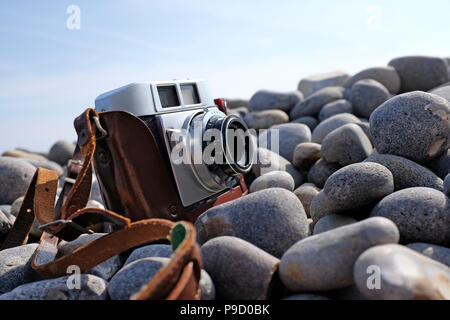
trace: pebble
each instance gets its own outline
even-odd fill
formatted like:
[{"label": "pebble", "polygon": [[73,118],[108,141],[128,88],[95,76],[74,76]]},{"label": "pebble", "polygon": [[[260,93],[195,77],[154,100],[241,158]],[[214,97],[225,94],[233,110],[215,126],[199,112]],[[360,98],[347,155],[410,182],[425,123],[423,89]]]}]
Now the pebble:
[{"label": "pebble", "polygon": [[274,151],[286,159],[292,160],[295,147],[300,143],[311,141],[311,131],[306,125],[297,123],[287,123],[274,126],[260,134],[258,138],[258,146],[264,148]]},{"label": "pebble", "polygon": [[360,292],[364,294],[368,299],[379,300],[436,300],[450,300],[450,269],[446,266],[408,248],[397,244],[386,244],[371,248],[363,253],[356,261],[354,268],[354,280]]},{"label": "pebble", "polygon": [[330,117],[322,122],[313,130],[312,135],[311,141],[320,144],[325,137],[332,131],[346,124],[353,123],[360,123],[360,121],[357,117],[352,114],[346,113],[342,113]]},{"label": "pebble", "polygon": [[321,157],[320,150],[321,152],[321,145],[319,144],[308,142],[304,142],[306,143],[301,143],[296,146],[294,150],[293,159],[292,163],[295,167],[303,169],[307,169]]},{"label": "pebble", "polygon": [[394,190],[396,191],[412,187],[425,187],[434,188],[441,191],[443,190],[443,181],[430,170],[408,159],[398,156],[386,154],[373,154],[364,161],[367,162],[372,162],[381,164],[390,170],[394,178]]},{"label": "pebble", "polygon": [[[57,258],[67,255],[71,253],[75,250],[85,245],[106,235],[105,233],[96,233],[94,234],[81,234],[78,238],[74,240],[69,242],[61,241],[58,246],[58,251]],[[108,280],[120,269],[122,265],[122,261],[119,255],[117,255],[99,264],[88,271],[86,273],[94,275],[106,280]]]},{"label": "pebble", "polygon": [[323,139],[320,153],[323,159],[331,163],[337,162],[340,166],[345,166],[354,163],[360,162],[367,158],[372,152],[373,148],[369,139],[361,128],[356,124],[350,123],[336,129],[331,132]]},{"label": "pebble", "polygon": [[241,239],[229,236],[222,236],[210,240],[201,247],[204,268],[214,281],[217,297],[221,299],[232,300],[257,300],[268,299],[277,294],[276,286],[277,278],[276,272],[279,264],[279,260],[266,252],[248,242]]},{"label": "pebble", "polygon": [[199,283],[201,291],[201,300],[215,300],[216,296],[216,293],[215,286],[209,274],[203,269],[201,271],[201,275]]},{"label": "pebble", "polygon": [[91,275],[86,275],[82,274],[79,278],[79,289],[70,289],[68,285],[72,286],[77,284],[75,279],[68,276],[48,280],[44,280],[22,285],[16,288],[12,291],[4,294],[0,296],[0,300],[106,300],[107,296],[107,282],[101,278]]},{"label": "pebble", "polygon": [[42,155],[17,149],[13,149],[15,150],[9,150],[2,153],[2,157],[3,156],[7,157],[20,158],[26,161],[28,160],[37,161],[48,161],[48,159]]},{"label": "pebble", "polygon": [[423,242],[441,245],[445,246],[450,244],[450,199],[441,192],[432,188],[420,187],[415,187],[401,190],[391,194],[380,201],[372,210],[371,216],[381,216],[392,220],[399,227],[402,243]]},{"label": "pebble", "polygon": [[4,214],[11,215],[11,205],[0,205],[0,210],[3,211]]},{"label": "pebble", "polygon": [[272,171],[286,171],[291,175],[294,180],[295,186],[299,186],[303,181],[302,175],[300,173],[293,165],[293,164],[284,158],[273,152],[269,150],[262,148],[258,148],[256,154],[257,159],[255,159],[252,169],[254,173],[257,177]]},{"label": "pebble", "polygon": [[302,294],[295,294],[287,297],[282,300],[331,300],[327,297],[314,294],[300,293]]},{"label": "pebble", "polygon": [[397,72],[394,68],[390,66],[384,67],[374,67],[363,70],[359,72],[350,78],[342,85],[346,88],[350,88],[357,82],[361,80],[367,79],[371,79],[375,80],[383,85],[391,93],[396,94],[400,91],[401,85],[401,81],[399,76]]},{"label": "pebble", "polygon": [[385,167],[379,164],[367,162],[368,163],[358,163],[352,164],[340,169],[331,175],[326,182],[322,191],[313,200],[311,204],[310,211],[311,216],[316,223],[323,216],[335,213],[342,213],[348,215],[346,211],[352,210],[375,204],[394,190],[393,177],[390,171]]},{"label": "pebble", "polygon": [[446,197],[450,197],[450,174],[449,174],[445,177],[444,182],[444,193],[448,196]]},{"label": "pebble", "polygon": [[227,98],[226,101],[228,110],[229,109],[236,109],[240,107],[246,107],[246,109],[249,105],[249,101],[244,99],[233,99]]},{"label": "pebble", "polygon": [[429,93],[430,93],[440,96],[444,98],[448,101],[450,102],[450,83],[445,84],[447,85],[441,86],[439,87],[429,91]]},{"label": "pebble", "polygon": [[213,238],[226,235],[238,237],[249,242],[274,256],[279,257],[292,245],[299,240],[308,236],[309,232],[307,217],[301,202],[293,193],[285,189],[277,188],[272,188],[249,194],[244,197],[211,208],[199,216],[195,224],[198,242],[202,244]]},{"label": "pebble", "polygon": [[388,90],[380,83],[375,80],[369,79],[365,79],[357,82],[352,86],[351,93],[351,102],[356,115],[362,117],[369,118],[371,113],[380,105],[391,98]]},{"label": "pebble", "polygon": [[289,190],[293,192],[295,184],[293,179],[291,175],[284,171],[271,171],[255,179],[250,186],[249,190],[251,194],[252,193],[269,188],[277,187]]},{"label": "pebble", "polygon": [[24,195],[26,192],[33,176],[36,170],[34,166],[21,159],[9,157],[0,157],[0,203],[5,204],[10,204],[19,197]]},{"label": "pebble", "polygon": [[321,122],[334,115],[342,113],[348,113],[353,114],[353,108],[352,104],[348,101],[344,99],[341,99],[334,101],[327,104],[320,110],[319,115],[318,117],[320,122]]},{"label": "pebble", "polygon": [[297,103],[303,101],[303,97],[302,93],[298,91],[286,92],[279,92],[268,90],[260,90],[255,93],[251,98],[249,102],[249,107],[248,107],[250,111],[259,111],[271,109],[278,109],[282,110],[286,112],[290,111]]},{"label": "pebble", "polygon": [[139,292],[141,288],[145,285],[158,273],[161,268],[165,267],[169,263],[170,259],[166,258],[152,257],[154,258],[143,258],[132,262],[128,264],[121,269],[114,275],[109,283],[107,290],[109,295],[112,300],[129,300],[135,294]]},{"label": "pebble", "polygon": [[275,109],[273,110],[254,111],[247,114],[244,119],[247,124],[249,128],[258,129],[267,129],[274,125],[286,123],[289,121],[289,116],[284,111]]},{"label": "pebble", "polygon": [[310,169],[307,176],[308,181],[314,184],[319,188],[323,188],[324,185],[329,176],[330,176],[335,172],[340,169],[340,166],[334,163],[329,163],[323,159],[319,159],[319,160],[315,162],[313,166]]},{"label": "pebble", "polygon": [[321,233],[341,227],[347,225],[358,222],[354,219],[353,218],[341,215],[332,214],[323,217],[317,221],[314,226],[313,234],[315,235]]},{"label": "pebble", "polygon": [[57,172],[59,176],[63,175],[64,171],[62,167],[57,163],[52,161],[46,160],[41,160],[23,159],[27,162],[31,164],[35,167],[37,168],[40,167]]},{"label": "pebble", "polygon": [[399,233],[394,223],[387,219],[368,219],[309,237],[298,242],[294,245],[282,256],[279,270],[281,280],[287,288],[295,292],[308,291],[326,291],[344,288],[353,284],[353,266],[359,255],[369,248],[375,246],[390,243],[398,243]]},{"label": "pebble", "polygon": [[124,265],[127,265],[137,260],[144,258],[151,258],[155,257],[166,258],[170,258],[173,252],[171,245],[167,244],[152,244],[143,246],[134,250],[129,256],[126,261]]},{"label": "pebble", "polygon": [[415,56],[410,56],[406,57],[401,57],[390,60],[389,65],[395,68],[401,79],[401,91],[406,92],[418,90],[423,91],[427,91],[436,87],[444,83],[448,82],[448,67],[446,62],[444,59],[435,57]]},{"label": "pebble", "polygon": [[4,212],[0,210],[0,247],[2,241],[6,236],[9,232],[12,227],[13,224],[7,215],[3,213]]},{"label": "pebble", "polygon": [[315,117],[310,116],[306,116],[304,117],[300,117],[290,122],[293,123],[298,123],[307,125],[310,129],[312,132],[316,126],[317,126],[319,122]]},{"label": "pebble", "polygon": [[301,80],[298,85],[298,90],[302,92],[305,97],[307,97],[319,90],[328,87],[342,86],[350,76],[347,73],[339,71],[335,71],[337,72],[332,72],[328,73],[312,75]]},{"label": "pebble", "polygon": [[331,102],[344,98],[343,92],[345,88],[339,87],[328,87],[321,89],[309,96],[303,101],[300,102],[293,107],[290,113],[290,118],[295,119],[306,116],[314,116],[318,115],[322,107]]},{"label": "pebble", "polygon": [[68,159],[69,161],[72,157],[75,150],[75,144],[65,141],[61,140],[61,141],[56,142],[51,148],[48,156],[49,160],[53,161],[61,165],[62,166],[67,165]]},{"label": "pebble", "polygon": [[411,243],[405,246],[411,249],[422,254],[447,266],[450,267],[450,249],[442,246],[427,243],[415,242],[416,243]]},{"label": "pebble", "polygon": [[0,251],[0,294],[8,292],[21,285],[27,283],[40,280],[40,276],[31,268],[31,259],[39,244],[27,244],[29,245],[24,245],[7,249]]},{"label": "pebble", "polygon": [[450,173],[450,149],[449,149],[445,152],[438,158],[436,160],[432,165],[432,169],[436,174],[436,175],[442,179],[443,179],[447,176],[446,175]]},{"label": "pebble", "polygon": [[310,207],[312,200],[320,191],[320,189],[316,187],[313,183],[306,183],[301,185],[301,186],[294,190],[294,194],[298,197],[301,202],[308,217],[310,216]]},{"label": "pebble", "polygon": [[423,92],[412,92],[397,96],[389,100],[375,110],[370,117],[370,129],[374,146],[380,154],[391,154],[404,157],[419,163],[426,163],[441,156],[450,146],[450,128],[448,120],[450,116],[450,103],[443,98],[438,96]]}]

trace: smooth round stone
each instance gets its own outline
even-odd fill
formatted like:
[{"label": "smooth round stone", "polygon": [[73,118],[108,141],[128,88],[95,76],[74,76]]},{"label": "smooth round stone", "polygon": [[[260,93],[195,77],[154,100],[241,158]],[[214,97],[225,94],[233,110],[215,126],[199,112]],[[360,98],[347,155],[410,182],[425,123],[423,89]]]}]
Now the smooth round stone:
[{"label": "smooth round stone", "polygon": [[171,245],[167,244],[150,244],[136,249],[130,254],[125,263],[124,266],[129,264],[137,260],[144,258],[151,258],[155,257],[166,258],[170,258],[173,252]]},{"label": "smooth round stone", "polygon": [[294,292],[311,291],[324,291],[344,288],[353,284],[353,266],[359,255],[369,248],[375,246],[390,243],[398,243],[399,233],[394,223],[387,219],[375,219],[371,218],[326,232],[311,236],[296,243],[282,256],[279,271],[281,280],[286,287]]},{"label": "smooth round stone", "polygon": [[215,300],[216,296],[216,293],[215,286],[211,278],[207,272],[203,269],[201,271],[201,275],[199,283],[201,291],[201,300]]},{"label": "smooth round stone", "polygon": [[411,243],[405,246],[411,249],[424,255],[434,260],[446,265],[450,268],[450,249],[442,246],[432,244],[417,242],[415,243]]},{"label": "smooth round stone", "polygon": [[405,157],[419,163],[427,163],[432,160],[437,158],[450,147],[450,128],[448,120],[450,116],[450,103],[441,97],[423,92],[411,92],[394,97],[389,100],[376,109],[372,114],[370,118],[370,128],[374,145],[378,152],[382,154],[391,154]]},{"label": "smooth round stone", "polygon": [[442,179],[443,179],[447,176],[446,175],[450,173],[450,149],[449,149],[445,152],[438,158],[436,160],[432,165],[432,169],[436,174],[436,175]]},{"label": "smooth round stone", "polygon": [[428,92],[439,96],[440,96],[444,98],[448,101],[450,102],[450,83],[447,83],[447,85],[441,86],[432,90],[431,90]]},{"label": "smooth round stone", "polygon": [[295,186],[299,186],[303,181],[302,175],[300,173],[289,161],[275,153],[269,150],[262,148],[258,148],[256,153],[256,159],[254,159],[252,169],[254,173],[257,177],[272,171],[284,171],[290,174],[294,180]]},{"label": "smooth round stone", "polygon": [[320,191],[320,189],[316,187],[313,183],[305,183],[298,188],[294,190],[294,194],[298,197],[301,202],[308,217],[310,216],[310,207],[312,200]]},{"label": "smooth round stone", "polygon": [[395,68],[401,79],[401,91],[405,92],[418,90],[423,91],[427,91],[444,83],[448,82],[448,65],[444,59],[435,57],[417,56],[410,56],[406,57],[401,57],[390,60],[389,65]]},{"label": "smooth round stone", "polygon": [[159,258],[156,257],[152,258],[145,258],[137,260],[125,266],[114,275],[108,285],[108,291],[109,295],[112,300],[129,300],[135,294],[139,292],[144,285],[148,284],[153,277],[158,273],[161,268],[165,267],[169,263],[170,259],[166,258]]},{"label": "smooth round stone", "polygon": [[[59,243],[58,248],[57,258],[70,254],[77,249],[85,245],[106,235],[106,233],[96,233],[94,234],[82,234],[76,239],[70,242],[62,241]],[[94,275],[106,280],[108,280],[120,269],[122,265],[122,261],[119,255],[117,255],[99,264],[88,271],[86,273]]]},{"label": "smooth round stone", "polygon": [[367,137],[371,143],[372,145],[372,139],[370,131],[370,123],[367,121],[366,123],[364,118],[360,118],[361,122],[356,124],[364,131],[364,132]]},{"label": "smooth round stone", "polygon": [[277,188],[265,189],[209,209],[199,216],[195,224],[198,242],[202,244],[213,238],[226,235],[238,237],[251,243],[274,256],[279,257],[292,245],[299,240],[308,236],[309,232],[307,217],[301,202],[293,193],[285,189]]},{"label": "smooth round stone", "polygon": [[387,245],[378,246],[371,248],[363,253],[357,260],[354,266],[354,280],[360,292],[364,294],[368,299],[377,300],[433,300],[450,299],[450,269],[446,266],[408,248],[397,244],[385,244]]},{"label": "smooth round stone", "polygon": [[312,135],[311,141],[317,143],[321,144],[323,139],[332,131],[346,124],[353,123],[360,123],[360,121],[357,117],[352,114],[346,113],[342,113],[330,117],[322,122],[313,130]]},{"label": "smooth round stone", "polygon": [[69,161],[72,157],[75,150],[75,145],[72,143],[65,141],[61,140],[61,141],[56,142],[51,148],[48,156],[49,160],[53,161],[63,166],[63,165],[67,165],[68,159]]},{"label": "smooth round stone", "polygon": [[308,168],[320,158],[321,145],[319,144],[308,142],[304,142],[306,143],[301,143],[296,146],[294,150],[293,160],[292,164],[298,168],[302,168],[304,169]]},{"label": "smooth round stone", "polygon": [[41,160],[27,159],[23,159],[27,162],[31,164],[35,167],[37,168],[40,167],[57,172],[60,177],[64,172],[63,168],[57,163],[52,161],[46,160]]},{"label": "smooth round stone", "polygon": [[330,215],[324,216],[323,218],[319,219],[315,225],[314,226],[313,234],[315,235],[321,233],[341,227],[347,225],[358,222],[354,219],[353,218],[341,215],[332,214]]},{"label": "smooth round stone", "polygon": [[4,214],[11,215],[11,205],[0,205],[0,210],[3,211]]},{"label": "smooth round stone", "polygon": [[380,83],[374,80],[370,79],[365,79],[357,82],[352,86],[351,93],[351,102],[354,109],[356,115],[368,118],[373,111],[380,105],[389,99],[390,97],[389,91]]},{"label": "smooth round stone", "polygon": [[293,108],[299,102],[303,101],[303,97],[302,93],[298,91],[286,92],[279,92],[268,90],[260,90],[255,93],[251,98],[249,102],[249,111],[257,111],[273,109],[279,109],[287,112]]},{"label": "smooth round stone", "polygon": [[21,159],[9,157],[0,157],[0,203],[5,204],[11,204],[15,200],[25,194],[36,170],[34,166]]},{"label": "smooth round stone", "polygon": [[412,161],[402,157],[386,154],[373,154],[363,162],[372,162],[380,164],[384,166],[390,170],[394,178],[394,190],[396,191],[412,187],[428,187],[443,191],[443,181],[430,170]]},{"label": "smooth round stone", "polygon": [[293,159],[293,153],[295,148],[299,143],[311,141],[311,131],[306,125],[295,123],[287,123],[274,126],[260,134],[258,138],[258,146],[264,148],[274,151],[286,159],[291,160]]},{"label": "smooth round stone", "polygon": [[401,190],[391,194],[380,201],[372,210],[371,216],[381,216],[392,220],[399,227],[402,243],[421,242],[431,243],[445,246],[450,244],[450,199],[441,192],[431,188],[418,187]]},{"label": "smooth round stone", "polygon": [[310,169],[307,176],[308,181],[315,184],[318,188],[323,188],[324,185],[329,176],[330,176],[335,172],[340,169],[340,166],[334,163],[329,163],[323,159],[319,159]]},{"label": "smooth round stone", "polygon": [[450,174],[449,174],[445,177],[444,182],[444,192],[449,198],[450,196]]},{"label": "smooth round stone", "polygon": [[244,99],[236,99],[226,98],[227,108],[230,109],[236,109],[240,107],[248,107],[249,103],[249,101]]},{"label": "smooth round stone", "polygon": [[321,122],[334,115],[344,113],[348,113],[352,114],[353,112],[353,107],[351,103],[345,99],[341,99],[334,101],[327,104],[321,109],[318,118],[319,116],[319,121]]},{"label": "smooth round stone", "polygon": [[316,74],[305,78],[300,81],[298,85],[298,90],[302,92],[305,97],[306,97],[321,89],[328,87],[340,86],[350,77],[347,73],[339,71],[335,71],[337,72],[333,72],[321,74]]},{"label": "smooth round stone", "polygon": [[0,209],[0,246],[3,241],[3,240],[9,232],[10,231],[13,224],[12,225],[11,221],[6,214],[4,214]]},{"label": "smooth round stone", "polygon": [[287,123],[289,121],[289,117],[285,111],[273,109],[275,110],[254,111],[247,114],[244,118],[245,121],[250,128],[259,129],[266,129],[272,126],[279,124]]},{"label": "smooth round stone", "polygon": [[294,190],[295,183],[291,175],[284,171],[272,171],[263,175],[262,175],[254,180],[249,189],[250,193],[253,193],[262,190],[270,188],[274,188],[276,187],[286,189],[290,191]]},{"label": "smooth round stone", "polygon": [[31,268],[31,260],[34,253],[38,246],[38,244],[27,244],[29,245],[24,245],[7,249],[0,251],[0,294],[8,292],[21,285],[27,283],[40,280],[40,276]]},{"label": "smooth round stone", "polygon": [[300,102],[293,107],[290,113],[290,118],[295,119],[306,116],[314,116],[318,115],[323,106],[331,102],[344,98],[343,92],[345,88],[339,87],[326,87],[314,93],[306,98],[305,100]]},{"label": "smooth round stone", "polygon": [[302,293],[304,294],[295,294],[287,297],[282,300],[331,300],[327,297],[314,294],[313,294]]},{"label": "smooth round stone", "polygon": [[293,123],[298,123],[307,125],[310,129],[312,132],[316,126],[317,126],[319,122],[315,117],[310,116],[306,116],[304,117],[300,117],[290,122]]},{"label": "smooth round stone", "polygon": [[9,150],[2,153],[2,156],[8,157],[21,158],[24,160],[44,161],[48,161],[48,159],[42,155],[17,149],[13,149],[15,150]]},{"label": "smooth round stone", "polygon": [[72,289],[68,287],[68,283],[75,285],[75,281],[69,276],[62,277],[54,279],[40,281],[22,285],[7,293],[0,296],[0,300],[107,300],[107,291],[106,289],[107,283],[104,279],[88,274],[81,274],[79,279],[80,289]]},{"label": "smooth round stone", "polygon": [[24,196],[22,196],[18,198],[11,204],[10,214],[16,217],[17,217],[18,214],[22,205],[24,198]]},{"label": "smooth round stone", "polygon": [[390,66],[384,67],[374,67],[363,70],[359,72],[350,78],[342,85],[346,88],[350,88],[357,82],[364,79],[371,79],[375,80],[383,85],[391,93],[395,94],[399,92],[401,87],[401,81],[399,76],[397,72],[394,68]]},{"label": "smooth round stone", "polygon": [[220,299],[233,300],[261,300],[268,299],[277,294],[276,289],[277,278],[276,273],[279,263],[278,259],[248,242],[238,238],[227,236],[213,238],[201,246],[201,250],[204,268],[212,278],[214,282],[217,297]]},{"label": "smooth round stone", "polygon": [[354,163],[360,162],[367,158],[372,152],[373,148],[371,142],[360,127],[356,124],[351,123],[340,127],[332,131],[323,139],[321,149],[321,155],[324,160],[331,163],[337,163],[341,166],[345,166]]},{"label": "smooth round stone", "polygon": [[86,207],[93,207],[103,209],[105,209],[104,205],[101,203],[95,200],[89,200],[86,205]]}]

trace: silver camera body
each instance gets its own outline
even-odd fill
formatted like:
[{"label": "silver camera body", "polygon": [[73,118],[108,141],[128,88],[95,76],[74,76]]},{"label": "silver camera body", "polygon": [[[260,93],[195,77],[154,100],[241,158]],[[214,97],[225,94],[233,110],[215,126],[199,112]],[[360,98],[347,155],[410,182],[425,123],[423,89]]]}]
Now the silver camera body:
[{"label": "silver camera body", "polygon": [[[250,136],[247,125],[239,116],[226,114],[226,106],[223,100],[219,99],[214,100],[211,96],[205,81],[201,80],[172,80],[135,83],[104,93],[95,99],[95,108],[97,112],[112,111],[123,111],[128,112],[140,118],[148,127],[157,141],[158,146],[172,173],[181,200],[184,207],[189,207],[230,190],[238,184],[241,175],[251,170],[254,151],[253,141]],[[212,155],[204,155],[207,148],[215,150]],[[212,130],[218,133],[210,138],[208,133]],[[211,161],[211,156],[215,158],[224,161]],[[231,136],[231,131],[237,132]],[[216,101],[223,102],[216,105]]]}]

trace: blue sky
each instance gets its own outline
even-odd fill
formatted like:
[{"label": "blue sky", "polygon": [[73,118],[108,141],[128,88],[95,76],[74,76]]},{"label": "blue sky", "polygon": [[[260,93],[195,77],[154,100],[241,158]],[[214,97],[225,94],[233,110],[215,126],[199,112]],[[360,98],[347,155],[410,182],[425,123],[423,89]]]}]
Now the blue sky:
[{"label": "blue sky", "polygon": [[[1,40],[0,61],[0,152],[17,146],[45,152],[58,139],[74,140],[73,119],[87,107],[93,106],[96,95],[134,81],[161,80],[175,78],[203,78],[208,80],[215,96],[249,98],[257,89],[294,90],[300,78],[316,73],[340,70],[353,73],[370,66],[385,65],[395,56],[418,54],[450,56],[450,43],[448,39],[450,28],[450,2],[446,0],[438,1],[280,1],[210,1],[132,0],[123,1],[103,0],[52,0],[1,0],[0,5],[0,36]],[[71,31],[65,26],[69,15],[65,11],[69,5],[78,5],[81,11],[81,29]]]}]

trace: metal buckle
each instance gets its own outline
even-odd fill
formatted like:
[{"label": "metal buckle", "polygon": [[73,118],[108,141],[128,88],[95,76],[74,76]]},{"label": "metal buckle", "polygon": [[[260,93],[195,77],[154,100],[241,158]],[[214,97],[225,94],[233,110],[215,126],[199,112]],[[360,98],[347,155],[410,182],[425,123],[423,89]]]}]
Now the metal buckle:
[{"label": "metal buckle", "polygon": [[51,227],[55,225],[61,224],[70,226],[71,227],[82,233],[86,233],[91,234],[95,233],[93,230],[83,227],[76,223],[71,220],[69,220],[59,219],[39,226],[38,229],[45,231],[46,231],[46,228]]},{"label": "metal buckle", "polygon": [[71,178],[67,177],[64,177],[64,180],[66,183],[75,184],[76,180],[76,179]]},{"label": "metal buckle", "polygon": [[107,132],[101,125],[98,117],[94,116],[93,119],[95,123],[98,130],[100,131],[101,135],[100,137],[96,137],[97,140],[101,139],[107,136]]}]

